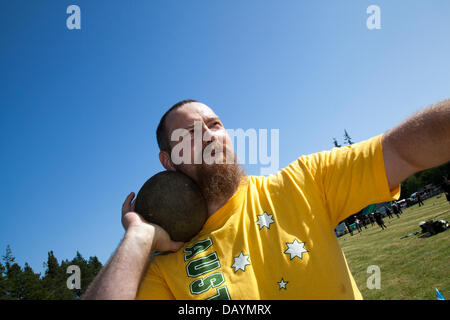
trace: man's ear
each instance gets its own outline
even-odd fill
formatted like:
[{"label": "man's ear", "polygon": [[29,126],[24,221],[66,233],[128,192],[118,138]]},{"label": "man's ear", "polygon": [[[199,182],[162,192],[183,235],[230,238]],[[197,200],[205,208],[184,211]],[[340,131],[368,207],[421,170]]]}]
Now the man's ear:
[{"label": "man's ear", "polygon": [[159,156],[160,161],[164,168],[169,171],[176,171],[176,169],[173,164],[171,160],[170,155],[167,151],[160,151]]}]

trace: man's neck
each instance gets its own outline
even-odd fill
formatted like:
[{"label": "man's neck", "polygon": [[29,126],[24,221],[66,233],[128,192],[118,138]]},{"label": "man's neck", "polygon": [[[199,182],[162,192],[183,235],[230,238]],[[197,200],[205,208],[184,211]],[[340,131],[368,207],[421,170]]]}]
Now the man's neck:
[{"label": "man's neck", "polygon": [[225,198],[218,201],[208,203],[207,205],[208,209],[208,217],[209,217],[224,205],[228,202],[228,201],[236,192],[239,188],[240,187],[236,187],[233,193]]},{"label": "man's neck", "polygon": [[225,200],[220,202],[221,203],[209,203],[208,206],[208,217],[209,217],[214,213],[227,202],[229,198]]}]

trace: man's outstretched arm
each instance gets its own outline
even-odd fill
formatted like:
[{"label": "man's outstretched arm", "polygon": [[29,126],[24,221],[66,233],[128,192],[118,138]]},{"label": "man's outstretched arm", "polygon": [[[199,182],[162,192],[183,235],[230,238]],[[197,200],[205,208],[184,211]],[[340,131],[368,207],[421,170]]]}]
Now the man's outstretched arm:
[{"label": "man's outstretched arm", "polygon": [[131,201],[135,193],[131,193],[126,199],[122,208],[122,222],[126,231],[125,235],[118,248],[106,265],[100,272],[91,284],[85,293],[82,298],[88,300],[95,299],[103,300],[118,299],[122,300],[135,299],[140,282],[148,264],[150,253],[155,250],[162,251],[178,251],[184,243],[171,241],[167,232],[157,225],[146,223],[141,216],[134,212],[134,203]]},{"label": "man's outstretched arm", "polygon": [[443,164],[450,161],[450,98],[431,106],[411,117],[399,125],[385,133],[382,138],[382,144],[386,173],[390,189],[394,187],[411,175],[417,172]]}]

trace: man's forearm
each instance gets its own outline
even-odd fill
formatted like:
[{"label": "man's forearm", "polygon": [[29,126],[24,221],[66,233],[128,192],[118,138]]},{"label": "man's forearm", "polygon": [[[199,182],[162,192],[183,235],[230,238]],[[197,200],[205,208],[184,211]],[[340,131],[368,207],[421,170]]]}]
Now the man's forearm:
[{"label": "man's forearm", "polygon": [[135,299],[140,281],[147,265],[152,246],[153,235],[146,232],[142,232],[138,230],[129,229],[126,233],[120,245],[105,267],[101,271],[94,280],[82,298],[87,300],[94,299],[106,300],[107,299]]},{"label": "man's forearm", "polygon": [[[386,169],[390,186],[394,186],[402,181],[412,174],[416,172],[440,165],[450,160],[450,98],[429,107],[408,119],[404,122],[386,133],[383,137],[383,150],[385,155]],[[386,160],[396,158],[398,161],[386,161]]]}]

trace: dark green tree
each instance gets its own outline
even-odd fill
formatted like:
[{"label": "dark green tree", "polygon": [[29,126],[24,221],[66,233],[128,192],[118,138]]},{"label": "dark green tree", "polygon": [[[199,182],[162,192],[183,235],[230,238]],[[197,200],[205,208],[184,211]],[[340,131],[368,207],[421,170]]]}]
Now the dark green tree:
[{"label": "dark green tree", "polygon": [[345,128],[344,131],[344,142],[348,145],[352,145],[353,143],[352,139],[351,138]]},{"label": "dark green tree", "polygon": [[5,299],[10,300],[16,300],[21,298],[21,291],[20,286],[21,288],[20,282],[22,271],[19,265],[15,262],[15,258],[12,253],[12,251],[9,245],[7,245],[6,252],[4,256],[2,257],[5,265],[4,270],[5,280],[4,284],[5,288],[4,289]]},{"label": "dark green tree", "polygon": [[89,266],[87,261],[83,258],[81,254],[77,251],[76,255],[73,260],[69,263],[72,265],[76,265],[80,268],[81,278],[81,289],[73,289],[75,296],[75,298],[81,298],[82,295],[92,280],[91,278],[91,274]]},{"label": "dark green tree", "polygon": [[17,300],[22,298],[21,291],[21,278],[22,272],[21,267],[16,263],[14,263],[9,265],[6,269],[6,275],[7,279],[6,284],[6,291],[8,298],[8,300]]},{"label": "dark green tree", "polygon": [[[88,287],[90,283],[103,267],[97,257],[90,257],[88,261],[78,252],[72,260],[63,260],[60,265],[52,250],[48,254],[47,262],[44,263],[45,273],[43,277],[39,274],[34,273],[31,267],[26,262],[23,269],[16,263],[9,244],[6,249],[6,253],[3,257],[3,263],[0,263],[0,299],[3,300],[25,299],[30,300],[53,299],[64,300],[79,299]],[[67,279],[71,276],[67,272],[70,265],[77,265],[80,269],[81,289],[71,289],[67,288]]]},{"label": "dark green tree", "polygon": [[86,276],[85,277],[85,283],[83,287],[82,285],[82,291],[80,295],[84,294],[90,284],[99,273],[103,267],[101,263],[96,256],[91,256],[88,261],[88,272]]},{"label": "dark green tree", "polygon": [[47,261],[44,265],[46,266],[45,277],[52,278],[56,278],[58,275],[60,267],[59,266],[57,259],[54,255],[53,251],[49,251],[51,252],[48,252],[48,257]]},{"label": "dark green tree", "polygon": [[46,268],[45,275],[42,280],[44,288],[48,291],[48,299],[53,300],[70,300],[74,299],[74,295],[72,290],[68,289],[66,283],[68,275],[69,276],[66,272],[66,268],[64,268],[64,265],[59,265],[57,260],[52,250],[48,254],[47,264],[45,264]]},{"label": "dark green tree", "polygon": [[338,142],[336,138],[333,138],[333,141],[334,147],[338,147],[338,148],[342,146],[338,143]]},{"label": "dark green tree", "polygon": [[8,246],[7,244],[6,252],[4,256],[2,256],[2,258],[5,264],[5,273],[9,268],[14,262],[15,260],[15,258],[12,254],[12,251],[9,244]]},{"label": "dark green tree", "polygon": [[404,180],[401,185],[401,199],[409,198],[412,193],[416,192],[421,189],[430,184],[437,186],[442,185],[444,180],[444,176],[450,176],[450,162],[449,162],[440,166],[432,168],[419,172],[418,172]]},{"label": "dark green tree", "polygon": [[7,279],[5,276],[5,270],[6,270],[2,263],[0,261],[0,300],[4,300],[7,299],[6,288],[6,283]]},{"label": "dark green tree", "polygon": [[34,273],[31,267],[25,262],[25,266],[21,275],[20,280],[20,299],[29,300],[40,300],[47,299],[48,295],[46,291],[40,278],[40,274]]},{"label": "dark green tree", "polygon": [[75,258],[70,261],[68,265],[76,265],[80,268],[81,276],[81,289],[73,289],[74,294],[77,299],[81,297],[87,289],[89,285],[100,271],[102,267],[102,265],[96,256],[90,257],[88,261],[77,251]]}]

